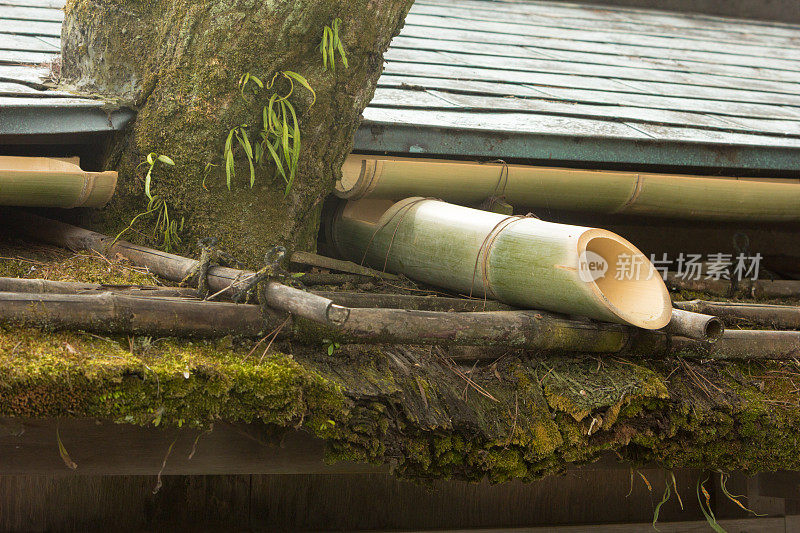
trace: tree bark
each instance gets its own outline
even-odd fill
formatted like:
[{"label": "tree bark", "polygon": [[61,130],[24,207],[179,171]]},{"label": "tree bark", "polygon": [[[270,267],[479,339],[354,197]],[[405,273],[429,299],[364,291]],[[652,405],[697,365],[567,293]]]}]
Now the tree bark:
[{"label": "tree bark", "polygon": [[[120,230],[145,207],[144,181],[147,165],[140,166],[150,151],[170,156],[176,166],[157,164],[153,171],[152,193],[166,199],[174,221],[186,217],[178,251],[194,245],[199,237],[217,236],[222,247],[252,266],[260,263],[266,250],[273,244],[284,244],[290,249],[314,249],[322,201],[333,187],[360,121],[360,113],[371,99],[382,68],[382,57],[392,37],[398,33],[413,0],[334,0],[323,2],[311,0],[164,0],[142,1],[71,0],[67,6],[63,32],[63,75],[65,85],[110,97],[110,105],[132,105],[139,111],[134,125],[109,152],[105,165],[120,172],[118,194],[94,224],[109,231]],[[236,152],[236,177],[228,191],[222,158],[226,137],[231,129],[247,123],[250,138],[255,143],[263,109],[272,92],[287,93],[288,81],[278,79],[274,88],[244,98],[237,83],[245,72],[256,76],[266,84],[279,71],[293,71],[305,77],[317,94],[313,106],[311,93],[297,83],[290,100],[296,110],[302,141],[297,175],[290,193],[284,198],[284,183],[271,164],[255,165],[255,184],[251,189],[249,166],[240,147]],[[336,70],[324,70],[319,46],[325,26],[341,18],[340,34],[350,67],[345,69],[337,52]],[[143,216],[136,228],[147,233],[149,221]],[[204,170],[212,165],[204,183]]]}]

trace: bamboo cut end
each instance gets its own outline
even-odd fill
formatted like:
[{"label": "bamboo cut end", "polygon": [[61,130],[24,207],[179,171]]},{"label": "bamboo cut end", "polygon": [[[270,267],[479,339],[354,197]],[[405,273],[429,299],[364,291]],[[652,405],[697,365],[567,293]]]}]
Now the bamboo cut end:
[{"label": "bamboo cut end", "polygon": [[668,290],[660,274],[645,255],[632,244],[623,238],[611,232],[600,229],[591,229],[584,233],[579,240],[579,256],[581,272],[584,280],[591,285],[593,292],[606,303],[609,309],[620,321],[645,329],[659,329],[665,327],[670,321],[672,313],[672,305]]},{"label": "bamboo cut end", "polygon": [[78,157],[64,158],[32,157],[22,156],[0,156],[0,205],[32,207],[59,207],[63,208],[86,207],[102,207],[112,198],[117,184],[117,172],[112,171],[98,172],[82,171]]},{"label": "bamboo cut end", "polygon": [[377,167],[378,163],[376,160],[371,160],[361,157],[352,155],[347,157],[342,167],[342,174],[341,179],[336,182],[334,192],[339,198],[354,200],[359,199],[364,197],[374,185],[378,171]]},{"label": "bamboo cut end", "polygon": [[87,187],[87,191],[84,199],[80,206],[83,207],[102,207],[110,201],[115,191],[118,177],[118,173],[114,171],[106,171],[102,172],[86,172]]}]

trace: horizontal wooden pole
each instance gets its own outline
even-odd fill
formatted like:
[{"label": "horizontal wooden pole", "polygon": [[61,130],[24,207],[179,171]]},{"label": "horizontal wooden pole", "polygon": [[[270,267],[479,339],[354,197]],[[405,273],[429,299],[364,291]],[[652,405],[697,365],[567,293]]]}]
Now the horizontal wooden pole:
[{"label": "horizontal wooden pole", "polygon": [[[349,307],[378,308],[383,307],[438,311],[484,311],[513,310],[510,306],[491,300],[397,294],[336,291],[309,291],[310,293],[331,301],[337,305]],[[0,277],[0,292],[67,294],[95,294],[103,292],[111,292],[118,294],[160,297],[201,298],[197,289],[183,287],[167,287],[147,285],[126,285],[55,281],[42,279],[32,279]]]},{"label": "horizontal wooden pole", "polygon": [[[305,339],[311,337],[326,338],[352,344],[387,344],[506,347],[549,352],[616,353],[635,357],[665,357],[679,351],[691,356],[713,359],[790,359],[800,356],[800,331],[728,330],[716,344],[615,324],[570,320],[537,311],[444,312],[395,309],[341,308],[346,310],[346,319],[326,318],[326,324],[290,316],[291,323],[281,332],[282,336],[298,335]],[[196,337],[235,335],[259,337],[286,321],[287,315],[261,306],[160,297],[135,296],[106,293],[88,295],[12,293],[0,293],[0,323],[59,329],[75,329],[109,333]]]},{"label": "horizontal wooden pole", "polygon": [[369,293],[338,291],[315,291],[315,294],[328,298],[340,305],[349,307],[370,308],[400,308],[410,310],[443,311],[466,312],[511,310],[515,308],[493,300],[429,296],[377,293]]},{"label": "horizontal wooden pole", "polygon": [[729,359],[734,360],[772,359],[777,360],[792,360],[800,357],[800,331],[745,330],[727,330],[721,340],[714,344],[713,348],[709,354],[709,358],[721,360]]},{"label": "horizontal wooden pole", "polygon": [[264,314],[260,306],[160,297],[122,295],[108,292],[96,294],[57,294],[11,293],[0,293],[0,323],[56,329],[75,329],[110,333],[189,337],[216,337],[234,334],[257,337],[279,325],[280,313],[268,311]]},{"label": "horizontal wooden pole", "polygon": [[354,262],[341,260],[307,252],[294,252],[290,258],[290,263],[296,265],[307,267],[311,266],[330,270],[388,280],[398,280],[399,276],[360,265]]},{"label": "horizontal wooden pole", "polygon": [[682,278],[673,272],[668,272],[666,283],[670,289],[685,290],[706,293],[726,297],[742,296],[750,298],[771,297],[800,297],[800,280],[745,280],[738,282],[733,292],[730,280],[699,279],[695,280]]},{"label": "horizontal wooden pole", "polygon": [[800,306],[760,304],[756,303],[720,302],[696,300],[681,302],[674,302],[674,306],[680,309],[718,316],[730,325],[749,324],[779,328],[800,329]]},{"label": "horizontal wooden pole", "polygon": [[167,287],[148,285],[127,285],[53,281],[42,279],[31,279],[0,277],[0,292],[38,293],[61,294],[96,294],[102,292],[112,292],[121,294],[162,297],[200,298],[197,289],[182,287]]}]

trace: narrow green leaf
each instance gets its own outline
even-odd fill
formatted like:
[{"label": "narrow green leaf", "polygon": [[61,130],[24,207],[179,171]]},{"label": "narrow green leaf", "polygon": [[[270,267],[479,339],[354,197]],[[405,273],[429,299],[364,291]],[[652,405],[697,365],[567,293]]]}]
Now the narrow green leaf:
[{"label": "narrow green leaf", "polygon": [[243,148],[246,154],[249,165],[250,173],[250,180],[251,188],[253,187],[255,180],[255,174],[253,162],[253,150],[247,135],[246,130],[240,129],[239,141]]},{"label": "narrow green leaf", "polygon": [[271,132],[274,128],[273,117],[275,116],[274,111],[274,105],[277,99],[277,94],[273,94],[270,98],[266,110],[265,128],[266,130]]},{"label": "narrow green leaf", "polygon": [[656,524],[658,520],[661,508],[670,498],[671,494],[669,483],[665,478],[665,488],[662,499],[655,508],[654,513],[652,524],[652,527],[658,531]]},{"label": "narrow green leaf", "polygon": [[62,460],[67,467],[73,470],[77,470],[78,466],[70,457],[60,437],[59,429],[57,426],[56,430],[57,444],[60,457],[61,456]]},{"label": "narrow green leaf", "polygon": [[315,92],[308,82],[306,78],[299,74],[295,72],[291,71],[284,71],[284,75],[297,81],[304,87],[312,93],[313,100],[311,105],[315,104],[316,98],[316,94]]},{"label": "narrow green leaf", "polygon": [[[286,107],[292,105],[287,102],[281,101],[281,127],[282,129],[281,134],[282,140],[281,142],[283,150],[284,159],[287,163],[291,160],[291,156],[289,144],[289,140],[288,136],[289,130],[287,122],[287,112]],[[291,166],[290,169],[291,172]]]},{"label": "narrow green leaf", "polygon": [[231,129],[227,138],[226,141],[224,148],[224,153],[227,153],[226,154],[231,151],[232,147],[232,142],[236,129],[236,128],[232,129]]},{"label": "narrow green leaf", "polygon": [[342,44],[341,41],[338,41],[337,46],[338,49],[341,57],[342,62],[345,68],[349,68],[349,66],[347,58]]},{"label": "narrow green leaf", "polygon": [[674,472],[670,471],[670,473],[672,484],[674,491],[679,503],[681,510],[685,509],[684,508],[683,502],[678,490],[677,485],[676,476],[675,478]]},{"label": "narrow green leaf", "polygon": [[252,159],[253,155],[253,151],[247,135],[246,130],[242,129],[241,128],[237,136],[240,144],[243,148],[248,158]]},{"label": "narrow green leaf", "polygon": [[272,158],[275,164],[278,171],[284,180],[288,182],[283,166],[277,152],[274,147],[270,143],[266,143],[266,147]]},{"label": "narrow green leaf", "polygon": [[226,154],[226,170],[227,186],[230,191],[231,189],[231,183],[232,179],[235,175],[234,160],[232,151],[228,151]]},{"label": "narrow green leaf", "polygon": [[296,114],[293,106],[289,105],[288,107],[291,113],[292,119],[292,125],[293,131],[292,138],[293,140],[291,153],[292,157],[291,169],[294,170],[290,173],[293,175],[296,171],[298,165],[301,146],[301,135]]},{"label": "narrow green leaf", "polygon": [[155,156],[156,158],[157,154],[153,152],[152,152],[148,154],[146,158],[147,163],[152,166],[153,165],[155,161]]},{"label": "narrow green leaf", "polygon": [[147,197],[147,198],[152,200],[151,189],[151,175],[153,167],[151,165],[146,175],[145,180],[145,193]]},{"label": "narrow green leaf", "polygon": [[173,166],[175,165],[174,161],[169,157],[165,155],[158,155],[158,160],[168,165]]},{"label": "narrow green leaf", "polygon": [[746,495],[735,495],[730,492],[726,486],[727,480],[726,481],[727,476],[724,472],[720,471],[720,487],[723,493],[726,497],[737,505],[743,510],[756,516],[762,517],[767,515],[757,513],[750,509],[741,502],[739,498],[746,498]]},{"label": "narrow green leaf", "polygon": [[709,479],[707,478],[702,481],[698,477],[697,488],[697,495],[701,510],[709,526],[717,533],[727,533],[725,529],[718,524],[716,518],[710,505],[710,495],[703,485]]},{"label": "narrow green leaf", "polygon": [[253,75],[254,76],[251,76],[252,81],[260,88],[263,89],[264,85],[262,81],[257,77]]}]

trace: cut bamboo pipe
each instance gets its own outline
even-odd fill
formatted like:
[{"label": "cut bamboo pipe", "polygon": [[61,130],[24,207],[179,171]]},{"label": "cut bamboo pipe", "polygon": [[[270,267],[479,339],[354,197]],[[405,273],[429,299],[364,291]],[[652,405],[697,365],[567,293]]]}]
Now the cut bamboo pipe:
[{"label": "cut bamboo pipe", "polygon": [[0,205],[73,208],[78,207],[102,207],[110,200],[114,192],[117,180],[117,172],[110,171],[102,172],[86,172],[81,169],[75,158],[65,159],[38,157],[0,156]]},{"label": "cut bamboo pipe", "polygon": [[[365,262],[376,268],[390,270],[424,282],[477,296],[489,297],[518,307],[548,310],[652,329],[662,328],[669,322],[672,308],[666,287],[646,257],[628,241],[606,230],[549,223],[533,218],[514,218],[423,198],[409,198],[396,203],[383,200],[363,200],[347,203],[334,212],[328,225],[329,241],[343,257],[356,262]],[[641,266],[640,275],[618,279],[616,273],[626,259]]]},{"label": "cut bamboo pipe", "polygon": [[722,337],[725,330],[723,321],[718,317],[686,310],[680,309],[673,309],[671,318],[669,324],[662,330],[667,333],[688,338],[701,340],[713,343],[717,341]]},{"label": "cut bamboo pipe", "polygon": [[698,300],[681,302],[674,302],[674,307],[685,310],[715,315],[732,325],[736,325],[744,323],[779,328],[800,329],[800,307],[796,306],[730,302],[717,302]]},{"label": "cut bamboo pipe", "polygon": [[460,204],[475,205],[492,196],[503,196],[515,206],[584,211],[602,213],[619,213],[696,219],[729,220],[800,221],[800,180],[719,177],[572,169],[457,161],[374,156],[350,154],[342,169],[342,177],[336,186],[336,195],[349,200],[372,198],[396,200],[411,196],[429,196]]}]

